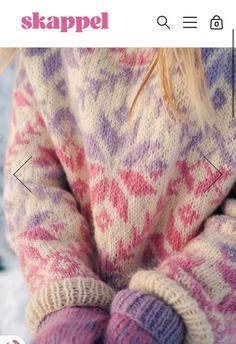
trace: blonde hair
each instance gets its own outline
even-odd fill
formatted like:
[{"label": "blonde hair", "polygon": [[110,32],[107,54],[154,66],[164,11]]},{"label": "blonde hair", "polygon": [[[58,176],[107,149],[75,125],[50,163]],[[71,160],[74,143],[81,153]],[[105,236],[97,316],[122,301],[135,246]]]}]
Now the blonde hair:
[{"label": "blonde hair", "polygon": [[[149,69],[133,101],[128,114],[128,121],[130,122],[132,113],[141,92],[147,83],[156,68],[159,70],[158,74],[160,78],[161,91],[164,102],[165,110],[169,105],[177,118],[184,122],[187,122],[186,118],[180,112],[171,92],[171,82],[170,78],[172,67],[179,67],[185,78],[189,90],[192,103],[195,109],[198,121],[203,129],[204,127],[204,123],[212,124],[215,111],[212,104],[205,78],[203,66],[201,58],[201,48],[157,48]],[[0,48],[0,72],[4,70],[13,58],[17,49],[13,48]]]},{"label": "blonde hair", "polygon": [[149,70],[146,75],[132,103],[128,116],[128,120],[131,120],[131,115],[141,92],[156,68],[158,68],[158,73],[160,80],[160,86],[165,109],[169,106],[177,117],[184,123],[189,122],[180,112],[171,92],[171,79],[170,77],[172,68],[175,67],[175,69],[179,67],[186,80],[190,95],[193,107],[195,110],[199,124],[204,130],[204,124],[207,123],[212,126],[215,112],[212,104],[208,86],[205,77],[205,75],[201,57],[201,48],[160,48],[155,54]]},{"label": "blonde hair", "polygon": [[11,62],[15,55],[17,49],[15,48],[0,48],[0,73],[4,71],[7,67],[10,62]]}]

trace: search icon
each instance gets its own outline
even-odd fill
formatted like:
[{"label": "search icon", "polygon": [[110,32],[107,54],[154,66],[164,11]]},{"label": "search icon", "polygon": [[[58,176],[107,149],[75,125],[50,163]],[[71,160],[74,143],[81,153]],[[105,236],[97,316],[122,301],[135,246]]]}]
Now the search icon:
[{"label": "search icon", "polygon": [[158,25],[162,26],[166,26],[169,30],[170,28],[167,24],[167,17],[163,15],[162,15],[158,17],[157,20]]}]

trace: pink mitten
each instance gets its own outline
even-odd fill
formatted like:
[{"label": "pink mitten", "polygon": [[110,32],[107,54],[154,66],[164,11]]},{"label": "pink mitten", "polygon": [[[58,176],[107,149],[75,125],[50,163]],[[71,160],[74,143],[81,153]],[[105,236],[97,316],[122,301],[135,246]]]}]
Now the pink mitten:
[{"label": "pink mitten", "polygon": [[98,307],[80,306],[78,307],[71,307],[62,309],[49,314],[41,324],[37,335],[31,343],[32,344],[85,344],[103,343],[102,339],[109,319],[109,314],[104,310]]}]

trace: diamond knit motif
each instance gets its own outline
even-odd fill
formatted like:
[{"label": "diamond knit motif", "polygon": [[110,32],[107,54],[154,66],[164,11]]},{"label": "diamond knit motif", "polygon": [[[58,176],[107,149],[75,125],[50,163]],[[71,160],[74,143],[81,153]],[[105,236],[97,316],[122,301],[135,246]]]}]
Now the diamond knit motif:
[{"label": "diamond knit motif", "polygon": [[[186,344],[209,343],[235,344],[236,267],[235,254],[236,203],[234,194],[230,193],[235,183],[236,172],[236,122],[232,115],[232,49],[202,49],[202,61],[210,96],[215,109],[215,124],[202,130],[196,119],[186,81],[179,67],[171,70],[171,87],[180,109],[189,121],[184,124],[169,113],[161,96],[159,69],[155,70],[140,94],[129,123],[127,119],[129,109],[149,69],[155,48],[31,48],[20,49],[17,58],[10,133],[5,163],[4,207],[7,225],[6,236],[17,255],[29,290],[26,318],[32,333],[37,333],[39,324],[46,315],[62,308],[83,305],[100,307],[108,311],[116,291],[127,288],[150,294],[162,300],[180,315],[186,326]],[[32,157],[21,169],[17,175],[31,192],[12,175],[30,157]]]}]

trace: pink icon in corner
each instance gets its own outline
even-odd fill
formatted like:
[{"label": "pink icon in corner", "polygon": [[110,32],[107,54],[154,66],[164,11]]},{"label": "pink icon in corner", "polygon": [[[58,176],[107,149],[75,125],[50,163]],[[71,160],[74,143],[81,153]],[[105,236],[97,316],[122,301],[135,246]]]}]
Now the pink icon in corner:
[{"label": "pink icon in corner", "polygon": [[14,335],[12,336],[4,336],[0,335],[0,344],[25,344],[25,342],[19,337]]}]

